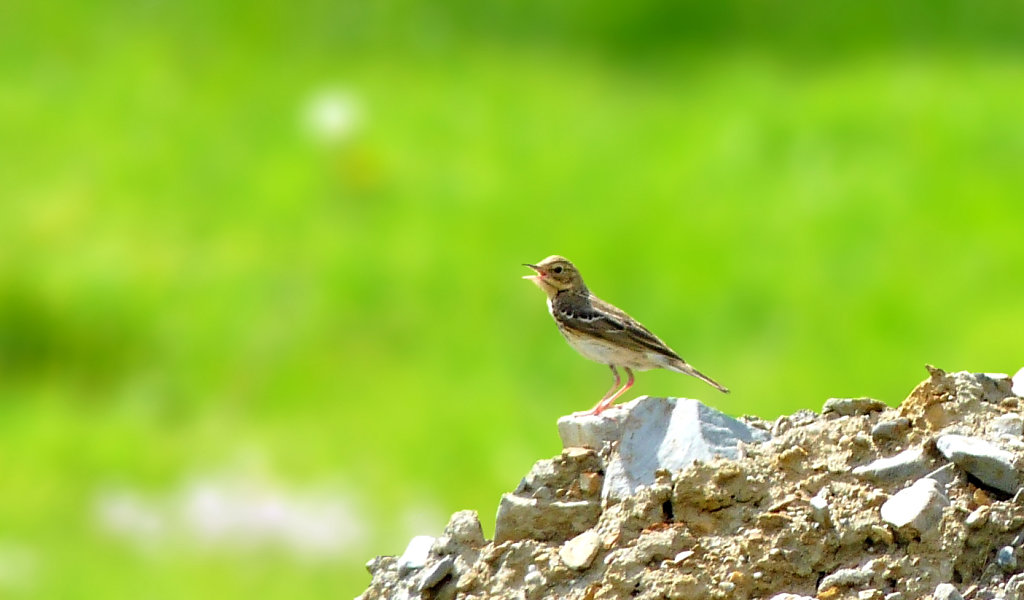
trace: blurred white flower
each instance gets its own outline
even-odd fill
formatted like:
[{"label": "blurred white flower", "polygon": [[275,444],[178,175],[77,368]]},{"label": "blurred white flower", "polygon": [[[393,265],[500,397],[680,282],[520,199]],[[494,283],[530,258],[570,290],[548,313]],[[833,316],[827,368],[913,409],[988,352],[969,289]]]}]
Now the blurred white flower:
[{"label": "blurred white flower", "polygon": [[136,544],[150,546],[158,542],[166,528],[166,518],[148,501],[139,494],[129,490],[106,490],[101,494],[96,503],[97,516],[102,527],[119,535],[131,538]]},{"label": "blurred white flower", "polygon": [[295,489],[273,484],[266,479],[249,476],[229,475],[217,477],[208,476],[192,480],[168,495],[146,496],[129,490],[105,491],[98,496],[95,516],[103,529],[144,549],[158,547],[201,548],[205,551],[221,552],[268,549],[281,549],[305,559],[330,559],[341,555],[366,552],[363,546],[368,536],[366,522],[349,497],[338,489]]},{"label": "blurred white flower", "polygon": [[363,119],[362,104],[352,91],[337,89],[323,89],[310,94],[303,109],[303,120],[308,134],[317,141],[328,144],[337,144],[347,141],[358,131]]}]

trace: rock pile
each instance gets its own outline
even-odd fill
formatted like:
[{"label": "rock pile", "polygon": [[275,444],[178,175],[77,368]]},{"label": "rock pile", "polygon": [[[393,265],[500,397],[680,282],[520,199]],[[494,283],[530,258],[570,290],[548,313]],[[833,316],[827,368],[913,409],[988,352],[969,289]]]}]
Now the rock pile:
[{"label": "rock pile", "polygon": [[868,398],[828,400],[821,415],[806,410],[768,422],[752,418],[732,419],[695,401],[644,397],[595,417],[565,417],[558,423],[565,449],[559,456],[538,462],[514,492],[501,498],[494,540],[486,541],[473,511],[456,512],[439,538],[415,537],[402,557],[378,557],[367,564],[374,579],[360,599],[650,599],[895,600],[1024,598],[1024,492],[1020,489],[1024,463],[1024,369],[1015,376],[945,372],[929,367],[930,374],[897,409]]}]

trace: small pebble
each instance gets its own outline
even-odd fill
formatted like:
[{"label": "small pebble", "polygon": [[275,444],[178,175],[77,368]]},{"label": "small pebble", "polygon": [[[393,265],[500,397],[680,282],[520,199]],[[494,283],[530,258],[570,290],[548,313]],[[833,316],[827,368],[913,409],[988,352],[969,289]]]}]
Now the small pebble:
[{"label": "small pebble", "polygon": [[809,502],[811,509],[813,519],[820,524],[827,525],[831,522],[829,511],[828,498],[828,487],[823,487]]},{"label": "small pebble", "polygon": [[964,523],[969,529],[977,529],[983,526],[988,520],[989,508],[986,506],[980,506],[969,514]]},{"label": "small pebble", "polygon": [[822,414],[834,412],[842,416],[850,416],[866,414],[875,411],[881,411],[886,409],[887,405],[879,400],[866,397],[859,398],[831,398],[826,401],[822,410]]},{"label": "small pebble", "polygon": [[543,587],[547,582],[542,573],[538,570],[536,566],[531,564],[528,568],[528,572],[524,577],[524,583],[530,587]]},{"label": "small pebble", "polygon": [[452,556],[447,556],[428,569],[424,571],[419,588],[420,591],[432,589],[446,577],[450,574],[454,564],[454,560]]},{"label": "small pebble", "polygon": [[932,595],[934,600],[963,600],[963,597],[953,585],[949,583],[940,583],[935,589]]},{"label": "small pebble", "polygon": [[864,586],[870,582],[872,574],[856,568],[844,568],[836,571],[824,577],[821,581],[818,588],[819,592],[833,588],[855,588]]},{"label": "small pebble", "polygon": [[996,562],[998,566],[1006,572],[1016,571],[1017,563],[1013,546],[1004,546],[996,553]]},{"label": "small pebble", "polygon": [[874,426],[871,431],[871,436],[876,440],[893,440],[902,439],[905,433],[910,430],[911,423],[909,419],[905,417],[901,417],[893,420],[881,421]]},{"label": "small pebble", "polygon": [[567,541],[559,550],[559,557],[566,566],[575,570],[585,570],[591,565],[601,546],[601,538],[592,528]]}]

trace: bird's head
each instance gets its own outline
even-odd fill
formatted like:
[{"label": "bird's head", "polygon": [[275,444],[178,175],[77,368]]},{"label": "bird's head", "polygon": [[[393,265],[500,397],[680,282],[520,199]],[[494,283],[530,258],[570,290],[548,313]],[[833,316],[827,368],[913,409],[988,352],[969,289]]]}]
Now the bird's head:
[{"label": "bird's head", "polygon": [[563,290],[585,290],[586,288],[579,272],[569,260],[561,256],[553,255],[546,258],[537,264],[523,264],[535,271],[536,275],[523,276],[532,281],[551,297]]}]

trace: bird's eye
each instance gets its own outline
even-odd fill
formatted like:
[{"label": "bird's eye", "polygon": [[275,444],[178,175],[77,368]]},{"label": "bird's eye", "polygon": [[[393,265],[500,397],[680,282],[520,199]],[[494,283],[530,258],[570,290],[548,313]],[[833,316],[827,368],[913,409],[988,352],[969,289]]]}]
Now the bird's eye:
[{"label": "bird's eye", "polygon": [[563,267],[561,266],[557,266],[551,270],[556,274],[559,274],[563,272]]}]

